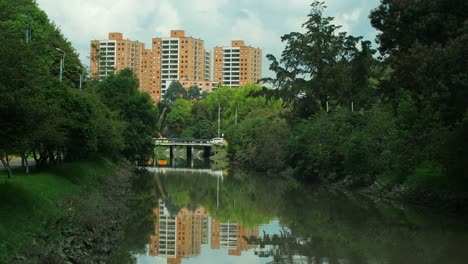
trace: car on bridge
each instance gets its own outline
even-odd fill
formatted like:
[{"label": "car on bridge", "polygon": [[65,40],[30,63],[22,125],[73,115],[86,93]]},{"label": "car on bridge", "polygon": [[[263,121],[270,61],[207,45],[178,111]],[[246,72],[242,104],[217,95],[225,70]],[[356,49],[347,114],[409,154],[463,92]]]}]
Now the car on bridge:
[{"label": "car on bridge", "polygon": [[166,138],[157,138],[156,140],[155,138],[155,143],[167,143],[170,141]]},{"label": "car on bridge", "polygon": [[212,138],[210,141],[211,144],[226,145],[227,145],[227,141],[223,138]]}]

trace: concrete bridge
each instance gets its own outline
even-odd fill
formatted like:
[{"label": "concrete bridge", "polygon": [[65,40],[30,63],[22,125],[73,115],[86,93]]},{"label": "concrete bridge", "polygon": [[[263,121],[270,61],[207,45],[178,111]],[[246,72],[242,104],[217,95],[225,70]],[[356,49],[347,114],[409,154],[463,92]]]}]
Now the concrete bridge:
[{"label": "concrete bridge", "polygon": [[195,147],[203,147],[203,157],[207,158],[210,157],[212,146],[218,146],[222,145],[218,143],[214,143],[208,139],[155,139],[155,146],[164,146],[169,147],[171,160],[174,156],[174,147],[186,147],[186,153],[188,158],[192,157],[193,149]]}]

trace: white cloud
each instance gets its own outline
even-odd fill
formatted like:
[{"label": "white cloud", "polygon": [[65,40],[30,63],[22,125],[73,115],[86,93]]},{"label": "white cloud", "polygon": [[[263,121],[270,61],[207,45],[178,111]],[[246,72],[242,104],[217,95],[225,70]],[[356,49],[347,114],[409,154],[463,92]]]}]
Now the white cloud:
[{"label": "white cloud", "polygon": [[[279,57],[284,46],[280,39],[281,36],[292,31],[303,31],[301,26],[307,19],[307,15],[310,11],[311,0],[238,0],[234,1],[224,0],[108,0],[37,0],[39,7],[46,11],[50,19],[56,23],[78,51],[83,62],[89,65],[89,42],[94,39],[106,39],[109,32],[122,32],[125,37],[149,44],[152,37],[167,37],[171,29],[178,29],[185,30],[187,35],[205,40],[205,46],[210,49],[216,46],[226,46],[234,39],[244,39],[247,45],[263,48],[263,55],[271,53]],[[325,0],[327,14],[336,17],[335,23],[342,25],[344,30],[351,32],[360,26],[364,32],[359,34],[367,35],[372,33],[366,14],[371,9],[377,6],[379,0],[355,0],[351,1],[337,0]],[[264,58],[264,75],[271,75]]]},{"label": "white cloud", "polygon": [[358,9],[354,9],[351,13],[346,13],[342,15],[343,19],[347,21],[353,22],[357,22],[361,15],[361,10],[360,8],[356,8]]},{"label": "white cloud", "polygon": [[245,16],[237,18],[231,28],[231,36],[238,36],[238,39],[244,40],[250,43],[251,46],[259,46],[267,41],[271,42],[279,38],[279,35],[265,28],[263,24],[260,20],[252,11],[243,8],[242,12]]},{"label": "white cloud", "polygon": [[357,8],[350,11],[352,12],[338,14],[335,18],[333,22],[337,25],[341,26],[342,27],[338,30],[342,32],[346,32],[350,33],[352,29],[361,17],[362,8]]},{"label": "white cloud", "polygon": [[284,10],[293,11],[303,11],[304,9],[308,10],[310,9],[310,5],[312,1],[308,0],[267,0],[265,1],[266,5],[271,5],[272,7],[280,9],[286,11]]},{"label": "white cloud", "polygon": [[[147,25],[141,29],[144,38],[140,40],[144,42],[149,42],[152,37],[161,36],[168,36],[171,29],[179,29],[181,23],[178,10],[175,6],[173,6],[170,0],[164,0],[158,4],[160,5],[154,7],[152,14],[147,14],[152,17],[149,21],[151,22],[150,25]],[[144,30],[147,28],[154,30],[154,32],[148,32]],[[149,34],[151,37],[147,38]]]}]

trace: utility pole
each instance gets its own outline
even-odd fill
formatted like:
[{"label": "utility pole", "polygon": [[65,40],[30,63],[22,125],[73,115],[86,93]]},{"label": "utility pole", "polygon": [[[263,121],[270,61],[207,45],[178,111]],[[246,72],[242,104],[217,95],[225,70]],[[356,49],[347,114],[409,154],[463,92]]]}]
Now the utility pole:
[{"label": "utility pole", "polygon": [[218,139],[220,136],[220,113],[221,109],[220,106],[220,102],[218,105],[218,129],[217,133],[218,131],[217,135],[218,133]]},{"label": "utility pole", "polygon": [[83,74],[83,70],[82,68],[78,66],[77,68],[80,72],[79,81],[79,86],[80,92],[82,92],[82,88],[83,76],[84,78]]},{"label": "utility pole", "polygon": [[235,116],[235,123],[237,126],[237,110],[238,110],[236,105]]},{"label": "utility pole", "polygon": [[329,105],[328,98],[329,98],[327,95],[326,104],[326,112],[329,112]]},{"label": "utility pole", "polygon": [[219,180],[220,176],[218,174],[217,179],[217,209],[219,209]]}]

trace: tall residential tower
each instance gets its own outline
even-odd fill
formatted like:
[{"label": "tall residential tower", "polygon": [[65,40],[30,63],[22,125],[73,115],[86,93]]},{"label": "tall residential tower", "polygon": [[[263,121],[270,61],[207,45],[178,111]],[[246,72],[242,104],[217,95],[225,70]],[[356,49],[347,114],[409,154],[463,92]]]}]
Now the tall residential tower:
[{"label": "tall residential tower", "polygon": [[91,41],[90,62],[90,78],[100,80],[123,69],[128,68],[135,72],[138,78],[140,78],[141,62],[141,55],[144,48],[144,44],[137,41],[133,41],[128,39],[123,39],[123,33],[114,32],[109,34],[108,40],[95,40]]},{"label": "tall residential tower", "polygon": [[143,52],[142,65],[142,73],[143,77],[140,83],[141,90],[148,92],[155,101],[160,101],[162,96],[167,90],[171,82],[176,81],[182,82],[185,81],[205,81],[205,52],[203,40],[185,36],[185,32],[181,30],[172,30],[169,37],[152,39],[152,49],[148,49]]},{"label": "tall residential tower", "polygon": [[255,48],[245,45],[244,41],[240,40],[233,40],[231,43],[231,47],[214,47],[214,81],[219,82],[220,85],[234,87],[242,87],[250,83],[255,83],[262,78],[262,50],[259,48]]},{"label": "tall residential tower", "polygon": [[206,91],[210,92],[216,88],[216,83],[211,82],[211,52],[205,49],[203,40],[185,36],[185,32],[181,30],[171,30],[170,37],[156,38],[152,38],[152,45],[150,49],[145,49],[144,44],[137,41],[127,40],[123,40],[123,33],[109,33],[109,40],[97,40],[91,41],[91,78],[100,80],[125,68],[129,68],[134,71],[139,80],[140,89],[150,95],[154,102],[160,101],[167,90],[171,82],[178,81],[183,84],[185,88],[195,85],[202,91]]},{"label": "tall residential tower", "polygon": [[123,38],[123,33],[109,33],[109,40],[91,40],[90,63],[90,78],[101,80],[112,74],[116,73],[125,68],[130,68],[136,75],[139,80],[140,90],[149,94],[155,103],[160,101],[172,82],[178,81],[187,89],[192,86],[197,86],[200,92],[211,92],[221,85],[233,87],[242,87],[250,83],[255,83],[262,78],[261,67],[262,52],[260,48],[255,48],[245,45],[244,41],[238,40],[232,41],[231,47],[214,47],[214,74],[212,78],[211,61],[213,56],[209,50],[205,49],[203,40],[185,36],[185,32],[181,30],[171,30],[169,37],[158,37],[152,39],[151,48],[146,49],[143,43]]}]

